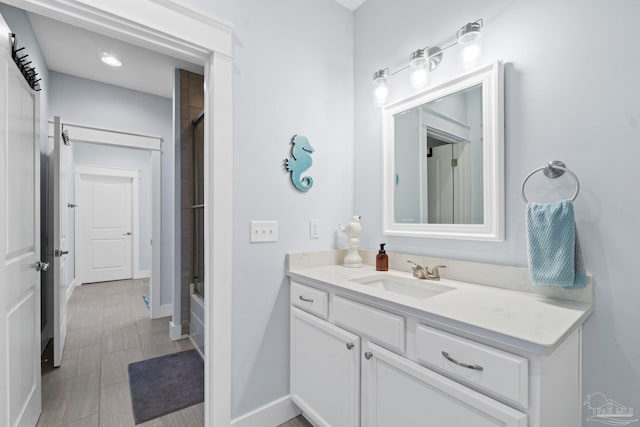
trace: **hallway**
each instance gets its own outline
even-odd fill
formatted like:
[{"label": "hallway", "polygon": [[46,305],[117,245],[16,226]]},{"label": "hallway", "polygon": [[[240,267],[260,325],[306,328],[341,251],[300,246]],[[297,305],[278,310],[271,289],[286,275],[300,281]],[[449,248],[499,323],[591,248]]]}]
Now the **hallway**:
[{"label": "hallway", "polygon": [[[142,298],[149,290],[148,279],[138,279],[84,285],[76,287],[68,305],[68,330],[61,368],[51,369],[52,357],[45,352],[43,358],[49,358],[42,366],[42,413],[37,427],[134,427],[127,371],[129,363],[190,349],[194,347],[189,339],[173,342],[169,336],[169,317],[151,320]],[[204,423],[204,406],[202,403],[138,425],[145,427],[202,427]]]}]

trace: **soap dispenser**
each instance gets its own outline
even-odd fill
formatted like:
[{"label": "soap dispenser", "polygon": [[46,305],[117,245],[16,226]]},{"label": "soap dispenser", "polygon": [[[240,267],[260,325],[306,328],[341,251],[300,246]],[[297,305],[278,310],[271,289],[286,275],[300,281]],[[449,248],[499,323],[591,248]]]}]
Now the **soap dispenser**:
[{"label": "soap dispenser", "polygon": [[388,256],[386,253],[385,248],[384,248],[386,244],[385,243],[381,243],[380,245],[380,249],[376,257],[376,270],[379,271],[388,271]]}]

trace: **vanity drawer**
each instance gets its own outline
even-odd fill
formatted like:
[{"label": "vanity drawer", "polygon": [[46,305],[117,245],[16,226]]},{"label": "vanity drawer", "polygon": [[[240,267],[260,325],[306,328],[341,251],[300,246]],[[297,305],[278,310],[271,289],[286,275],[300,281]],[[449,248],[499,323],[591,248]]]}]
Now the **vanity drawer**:
[{"label": "vanity drawer", "polygon": [[417,361],[434,368],[468,384],[492,392],[513,402],[524,408],[528,408],[528,360],[524,358],[422,325],[416,325],[416,357]]},{"label": "vanity drawer", "polygon": [[293,305],[318,316],[326,320],[328,316],[328,293],[324,291],[300,284],[296,282],[291,282],[291,303]]},{"label": "vanity drawer", "polygon": [[398,352],[403,353],[405,349],[405,320],[403,317],[393,314],[337,296],[335,296],[332,301],[331,314],[332,312],[332,320],[345,327],[361,334],[365,335],[375,342]]}]

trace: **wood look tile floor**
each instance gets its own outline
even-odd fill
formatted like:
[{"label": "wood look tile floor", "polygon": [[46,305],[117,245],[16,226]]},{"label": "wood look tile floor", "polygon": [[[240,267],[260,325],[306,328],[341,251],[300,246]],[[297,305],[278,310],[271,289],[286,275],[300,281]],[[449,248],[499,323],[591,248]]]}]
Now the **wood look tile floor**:
[{"label": "wood look tile floor", "polygon": [[[169,336],[169,318],[151,319],[141,296],[148,295],[148,279],[138,279],[89,284],[76,287],[68,304],[68,329],[61,368],[52,368],[52,355],[50,347],[43,357],[42,374],[42,412],[37,427],[134,427],[127,370],[128,364],[134,362],[194,348],[190,339],[172,341]],[[202,427],[204,423],[204,404],[202,403],[138,425],[138,427]],[[307,427],[312,425],[300,416],[277,427]]]}]

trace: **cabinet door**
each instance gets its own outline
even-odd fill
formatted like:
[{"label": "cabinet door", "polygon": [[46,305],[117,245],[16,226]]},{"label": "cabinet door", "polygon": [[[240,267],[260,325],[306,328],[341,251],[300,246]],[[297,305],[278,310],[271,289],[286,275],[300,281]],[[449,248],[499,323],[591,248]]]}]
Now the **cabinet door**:
[{"label": "cabinet door", "polygon": [[363,346],[363,364],[362,368],[363,380],[363,425],[369,427],[423,427],[427,426],[440,427],[527,427],[527,416],[490,398],[457,383],[415,363],[373,344]]},{"label": "cabinet door", "polygon": [[314,423],[320,426],[346,427],[359,426],[360,412],[360,338],[314,316],[292,307],[291,312],[291,396],[293,400]]}]

